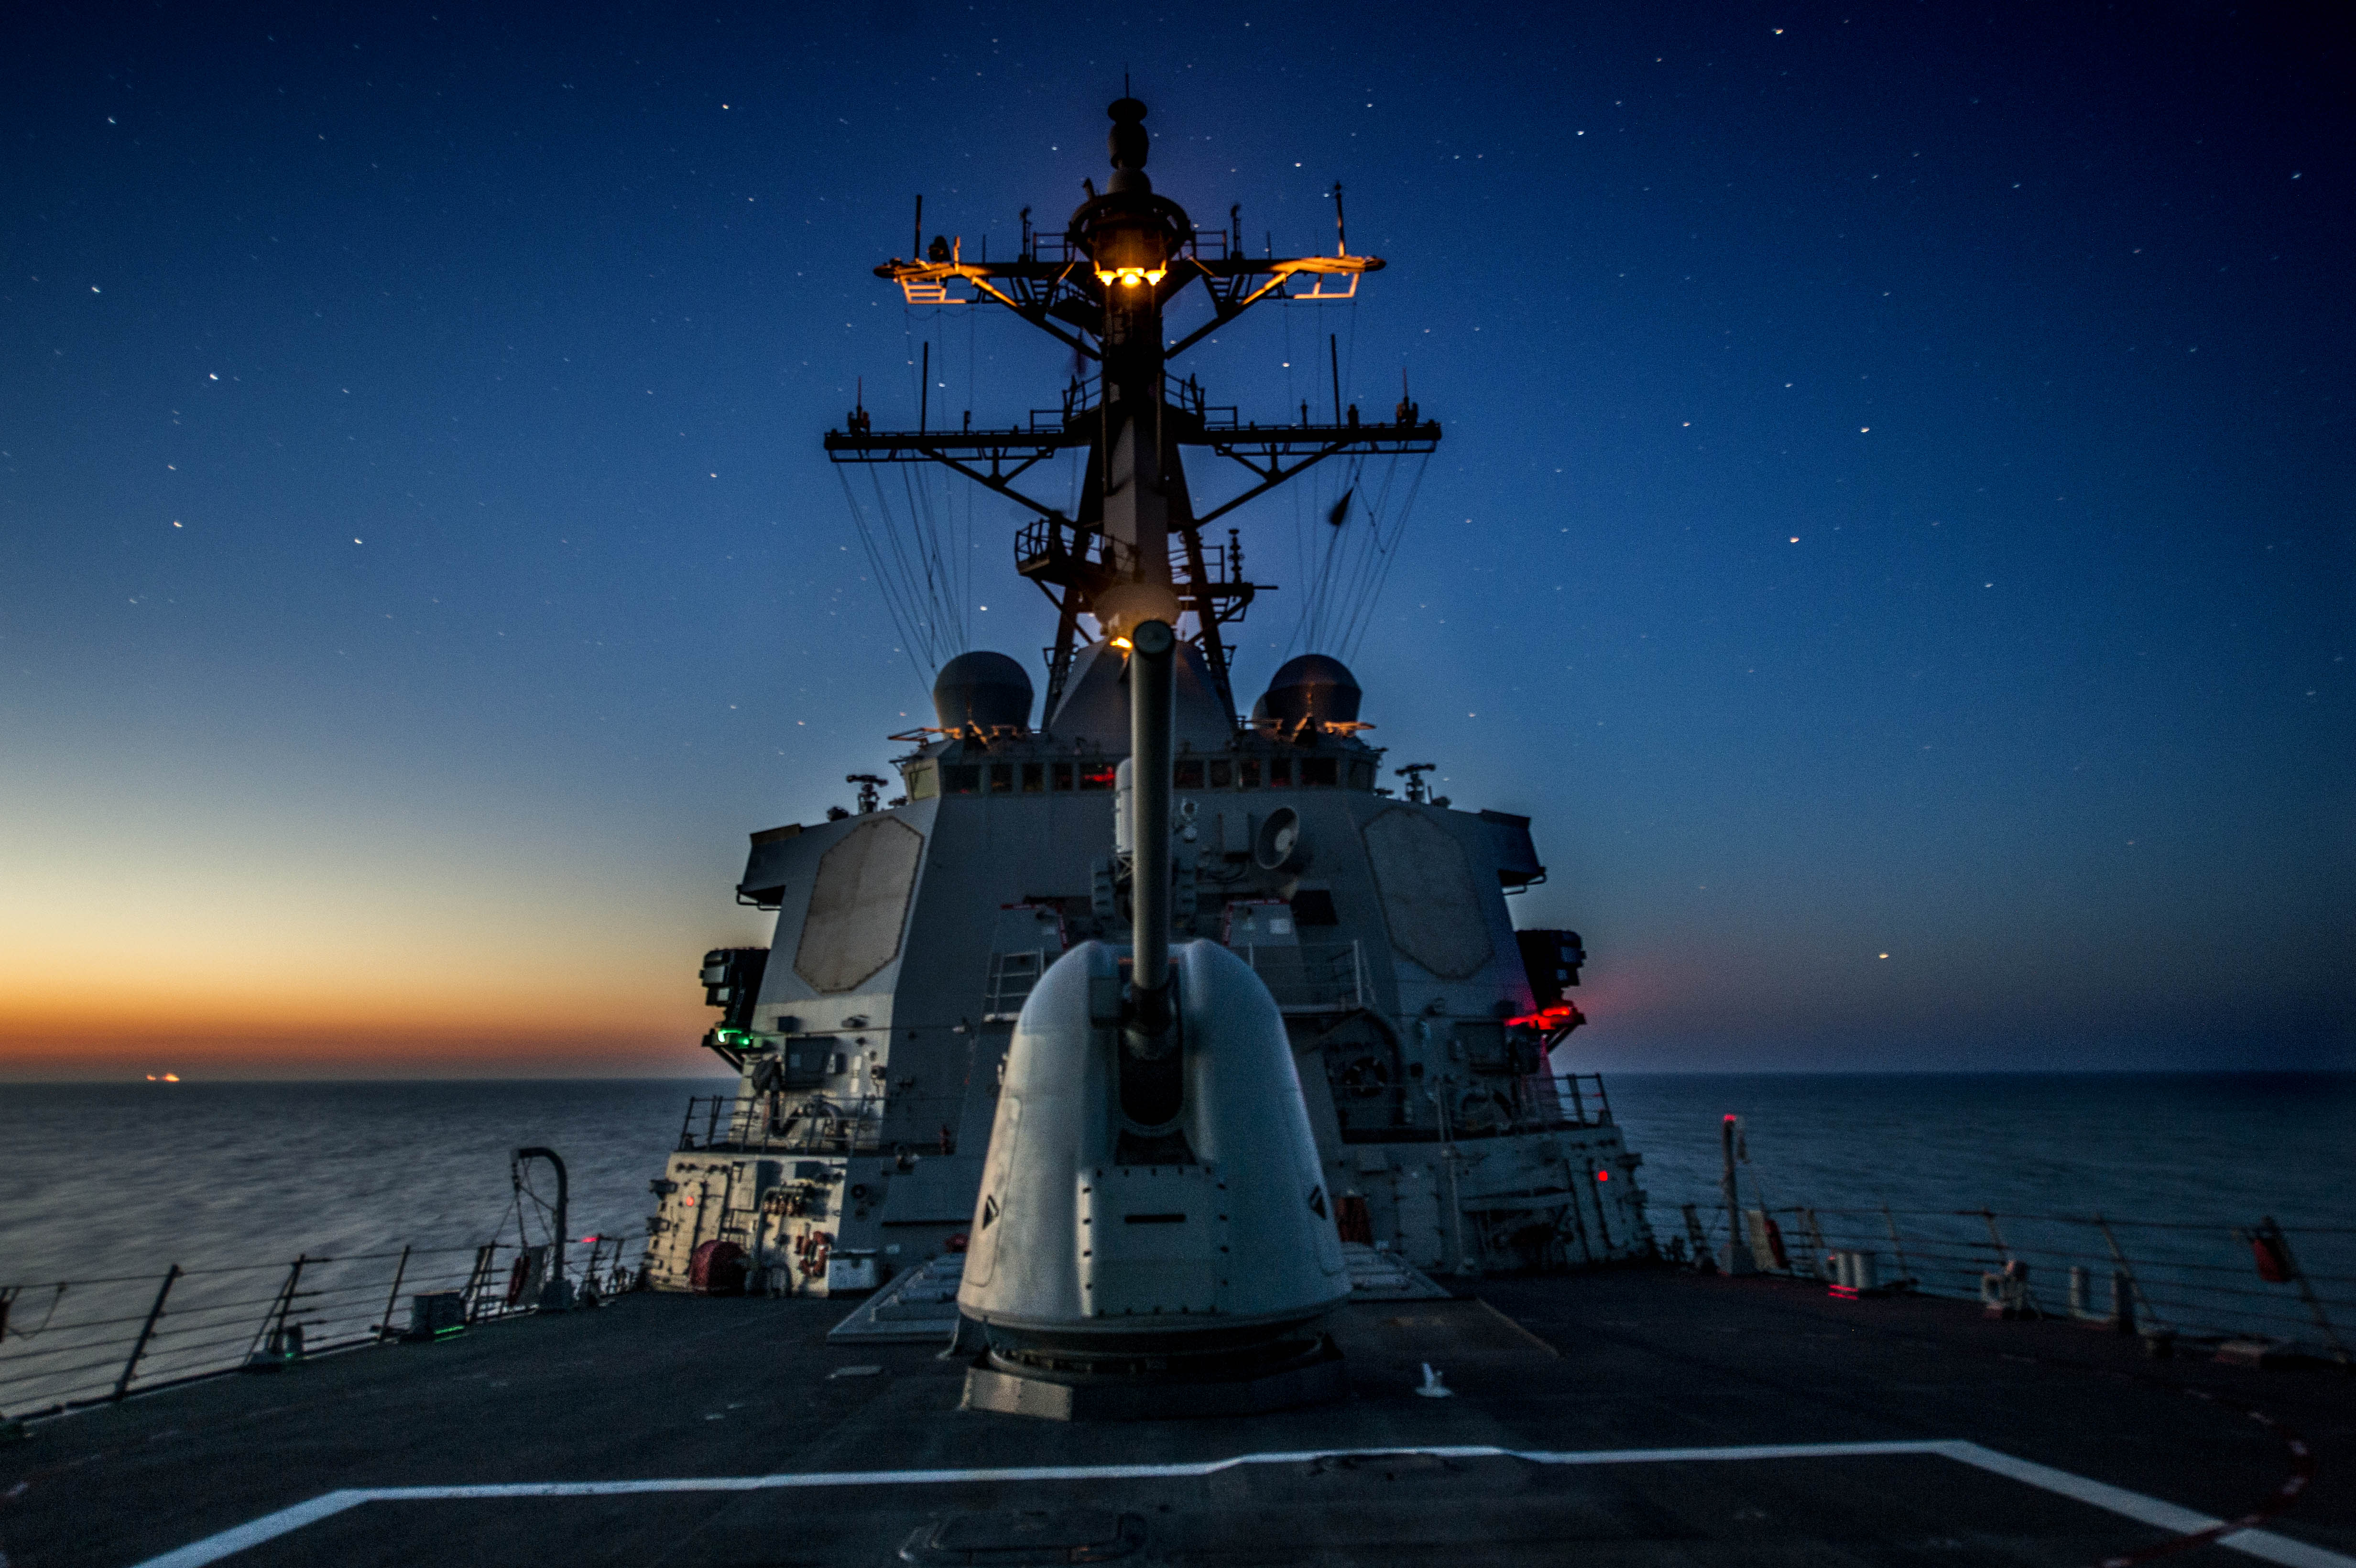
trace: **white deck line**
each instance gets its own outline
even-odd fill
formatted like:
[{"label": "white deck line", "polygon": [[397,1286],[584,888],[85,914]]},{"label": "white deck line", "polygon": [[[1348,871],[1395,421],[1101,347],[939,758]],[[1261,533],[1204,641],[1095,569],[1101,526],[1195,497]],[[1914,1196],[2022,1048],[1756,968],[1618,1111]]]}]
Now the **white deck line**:
[{"label": "white deck line", "polygon": [[[1421,1446],[1259,1453],[1203,1462],[1150,1465],[793,1473],[756,1476],[342,1489],[331,1492],[145,1561],[135,1568],[199,1568],[364,1503],[749,1491],[871,1486],[926,1486],[974,1482],[1039,1482],[1200,1477],[1241,1466],[1401,1455],[1459,1458],[1511,1457],[1540,1465],[1588,1466],[1923,1455],[1944,1457],[2158,1528],[2186,1533],[2215,1527],[2222,1521],[2169,1503],[1963,1441],[1923,1440],[1580,1451],[1524,1451],[1488,1446]],[[2221,1537],[2216,1544],[2291,1568],[2356,1568],[2356,1559],[2261,1530],[2244,1530]]]},{"label": "white deck line", "polygon": [[[2157,1527],[2186,1534],[2215,1527],[2222,1521],[2183,1508],[1963,1441],[1935,1445],[1950,1458]],[[2221,1536],[2215,1543],[2264,1560],[2299,1568],[2351,1568],[2356,1558],[2261,1530],[2245,1530]]]}]

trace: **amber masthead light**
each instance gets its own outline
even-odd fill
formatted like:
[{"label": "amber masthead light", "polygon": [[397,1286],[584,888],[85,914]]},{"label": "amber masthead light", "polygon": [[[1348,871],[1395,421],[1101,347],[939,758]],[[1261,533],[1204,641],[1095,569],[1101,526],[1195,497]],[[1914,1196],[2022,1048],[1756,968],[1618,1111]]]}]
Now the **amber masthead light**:
[{"label": "amber masthead light", "polygon": [[1100,284],[1133,287],[1159,284],[1167,274],[1166,233],[1160,226],[1121,224],[1099,226],[1095,234],[1094,271]]}]

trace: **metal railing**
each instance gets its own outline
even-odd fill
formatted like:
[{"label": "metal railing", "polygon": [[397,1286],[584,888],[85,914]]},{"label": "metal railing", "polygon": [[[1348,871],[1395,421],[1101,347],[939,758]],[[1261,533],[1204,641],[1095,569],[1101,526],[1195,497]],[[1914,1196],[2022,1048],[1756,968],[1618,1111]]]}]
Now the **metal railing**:
[{"label": "metal railing", "polygon": [[680,1152],[841,1154],[874,1153],[881,1150],[884,1102],[880,1094],[841,1099],[815,1094],[795,1103],[783,1102],[767,1095],[747,1098],[732,1095],[691,1096],[679,1146]]},{"label": "metal railing", "polygon": [[1366,1005],[1365,968],[1357,942],[1340,944],[1285,945],[1243,945],[1233,948],[1265,983],[1282,1011],[1289,1014],[1355,1011]]},{"label": "metal railing", "polygon": [[[1059,265],[1087,261],[1085,253],[1071,244],[1066,233],[1043,228],[1032,230],[1025,259]],[[1242,254],[1238,241],[1226,229],[1197,229],[1182,240],[1181,249],[1187,255],[1204,261],[1226,260],[1230,254]]]},{"label": "metal railing", "polygon": [[1601,1073],[1526,1075],[1515,1080],[1516,1129],[1569,1126],[1597,1126],[1612,1125],[1612,1116]]},{"label": "metal railing", "polygon": [[[2081,1320],[2162,1339],[2276,1340],[2347,1366],[2356,1363],[2356,1273],[2341,1272],[2337,1259],[2356,1256],[2356,1227],[2301,1226],[2294,1234],[2267,1219],[2247,1225],[2126,1220],[2104,1215],[2004,1213],[1990,1209],[1906,1210],[1783,1205],[1745,1209],[1772,1224],[1744,1221],[1740,1241],[1762,1272],[1836,1282],[1835,1253],[1869,1253],[1878,1286],[1981,1300],[2022,1315]],[[1710,1253],[1729,1234],[1723,1200],[1683,1203],[1684,1232],[1668,1246],[1673,1259]],[[2318,1271],[2300,1260],[2306,1249],[2334,1260]],[[2008,1264],[2016,1285],[2009,1297],[1989,1278],[2004,1279]]]},{"label": "metal railing", "polygon": [[982,1018],[985,1022],[1012,1021],[1017,1019],[1024,1002],[1054,958],[1044,948],[1035,950],[992,952],[985,984]]},{"label": "metal railing", "polygon": [[[1365,1005],[1366,977],[1358,943],[1322,944],[1242,945],[1233,949],[1264,981],[1284,1013],[1354,1012]],[[1043,950],[992,953],[985,983],[983,1015],[985,1021],[1012,1021],[1055,956]]]},{"label": "metal railing", "polygon": [[[533,1247],[494,1240],[489,1243],[329,1256],[300,1255],[291,1263],[186,1269],[175,1263],[165,1273],[0,1285],[0,1415],[12,1421],[46,1416],[246,1368],[267,1371],[327,1353],[397,1340],[408,1328],[403,1296],[454,1290],[463,1297],[463,1325],[478,1325],[535,1311]],[[565,1273],[576,1290],[609,1295],[633,1287],[642,1264],[644,1235],[604,1236],[570,1250]],[[634,1263],[626,1255],[634,1243],[642,1255]]]}]

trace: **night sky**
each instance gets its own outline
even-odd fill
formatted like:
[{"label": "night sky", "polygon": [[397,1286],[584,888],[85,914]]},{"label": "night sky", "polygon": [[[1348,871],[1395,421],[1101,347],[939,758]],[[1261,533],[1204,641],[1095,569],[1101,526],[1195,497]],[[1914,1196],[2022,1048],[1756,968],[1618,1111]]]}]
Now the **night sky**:
[{"label": "night sky", "polygon": [[[0,118],[0,1072],[330,1074],[700,1071],[701,950],[766,934],[731,896],[748,830],[818,818],[929,711],[818,440],[864,388],[879,428],[915,423],[918,345],[934,344],[933,415],[1003,423],[1056,400],[1069,357],[1003,312],[913,311],[869,272],[926,227],[1012,256],[1022,207],[1052,229],[1106,170],[1104,107],[1130,71],[1156,136],[1150,174],[1209,229],[1237,202],[1252,249],[1329,250],[1341,180],[1351,249],[1388,259],[1352,304],[1267,306],[1186,359],[1219,401],[1268,421],[1330,404],[1329,334],[1352,400],[1387,411],[1400,382],[1446,427],[1355,664],[1391,763],[1431,760],[1457,804],[1529,814],[1551,878],[1515,913],[1587,937],[1581,1069],[2356,1066],[2356,725],[2351,57],[2342,38],[2249,7],[1734,5],[1554,7],[669,8],[70,8],[16,24]],[[1238,513],[1253,576],[1280,583],[1240,631],[1243,701],[1301,639],[1299,553],[1339,478]],[[970,539],[970,638],[1037,665],[1053,617],[1011,568],[1012,507],[958,499]]]}]

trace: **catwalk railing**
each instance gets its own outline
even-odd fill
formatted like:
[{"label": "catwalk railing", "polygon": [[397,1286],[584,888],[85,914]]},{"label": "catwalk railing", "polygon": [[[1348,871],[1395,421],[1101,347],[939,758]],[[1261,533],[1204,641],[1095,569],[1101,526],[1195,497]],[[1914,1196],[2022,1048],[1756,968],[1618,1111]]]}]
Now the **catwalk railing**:
[{"label": "catwalk railing", "polygon": [[[547,1255],[544,1248],[497,1241],[477,1245],[403,1249],[335,1256],[301,1255],[290,1263],[186,1268],[175,1264],[164,1273],[0,1285],[0,1418],[14,1420],[51,1414],[245,1368],[268,1371],[313,1356],[397,1340],[410,1324],[409,1297],[424,1293],[458,1292],[466,1326],[477,1326],[535,1311]],[[644,1235],[598,1237],[567,1244],[565,1275],[576,1292],[609,1296],[635,1285],[643,1262]]]},{"label": "catwalk railing", "polygon": [[835,1096],[813,1094],[799,1098],[773,1094],[750,1097],[727,1095],[691,1096],[678,1147],[680,1151],[800,1154],[869,1154],[882,1151],[884,1103],[883,1095]]},{"label": "catwalk railing", "polygon": [[1528,1075],[1515,1079],[1513,1131],[1542,1130],[1566,1126],[1597,1126],[1612,1125],[1612,1116],[1602,1078],[1599,1073]]},{"label": "catwalk railing", "polygon": [[[2104,1215],[2020,1214],[1991,1211],[1746,1206],[1737,1243],[1761,1271],[1855,1287],[1838,1274],[1835,1253],[1869,1253],[1871,1286],[1979,1299],[1999,1313],[2083,1321],[2166,1340],[2266,1339],[2346,1365],[2356,1364],[2356,1227],[2315,1225],[2284,1228],[2268,1217],[2243,1225],[2126,1220]],[[1683,1225],[1665,1224],[1666,1204],[1654,1198],[1655,1229],[1673,1260],[1715,1257],[1730,1229],[1722,1200],[1681,1204]]]}]

